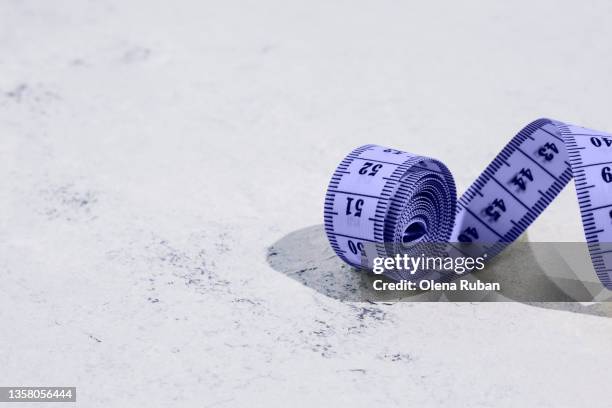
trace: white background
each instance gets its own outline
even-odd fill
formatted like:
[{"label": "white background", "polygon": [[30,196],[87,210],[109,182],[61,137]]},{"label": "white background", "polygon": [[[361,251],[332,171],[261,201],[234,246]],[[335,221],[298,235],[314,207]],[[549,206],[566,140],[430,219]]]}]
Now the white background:
[{"label": "white background", "polygon": [[[328,179],[341,158],[358,144],[375,143],[434,157],[449,165],[462,192],[517,130],[536,117],[547,116],[596,129],[612,131],[612,4],[608,1],[464,1],[460,2],[340,1],[0,1],[0,385],[77,385],[79,406],[102,406],[325,406],[609,406],[612,321],[606,317],[515,303],[401,303],[386,305],[337,300],[310,288],[271,267],[266,260],[269,247],[288,234],[322,222],[322,204]],[[530,239],[583,240],[574,192],[568,188],[530,230]],[[326,246],[315,258],[303,259],[299,244],[294,255],[312,267],[333,261],[334,273],[348,274]]]}]

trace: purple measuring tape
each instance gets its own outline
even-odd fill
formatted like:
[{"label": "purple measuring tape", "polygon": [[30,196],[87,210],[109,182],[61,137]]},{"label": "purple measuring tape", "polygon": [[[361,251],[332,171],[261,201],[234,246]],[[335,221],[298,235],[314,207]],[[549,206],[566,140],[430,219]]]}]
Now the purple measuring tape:
[{"label": "purple measuring tape", "polygon": [[[463,195],[457,201],[454,179],[444,164],[434,159],[375,145],[366,145],[353,150],[339,165],[333,175],[327,191],[324,208],[325,227],[330,244],[338,256],[354,267],[371,269],[375,258],[415,253],[439,244],[434,251],[452,257],[465,255],[493,257],[519,237],[573,177],[575,182],[584,231],[594,269],[600,280],[608,289],[612,289],[612,250],[608,247],[612,240],[612,135],[549,119],[538,119],[525,127],[511,140]],[[384,273],[391,278],[415,280],[428,279],[441,281],[453,279],[456,275],[436,270],[424,270],[410,276],[397,272]]]}]

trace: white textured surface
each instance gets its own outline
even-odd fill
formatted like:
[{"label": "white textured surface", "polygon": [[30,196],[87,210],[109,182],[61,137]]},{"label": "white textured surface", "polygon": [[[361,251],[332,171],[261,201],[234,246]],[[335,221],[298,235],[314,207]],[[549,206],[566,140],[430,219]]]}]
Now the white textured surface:
[{"label": "white textured surface", "polygon": [[[0,385],[77,385],[80,406],[167,406],[173,401],[184,406],[449,406],[608,406],[612,328],[610,318],[510,303],[491,304],[403,303],[389,305],[342,301],[311,289],[271,267],[266,260],[268,246],[299,229],[321,223],[324,190],[335,165],[351,148],[364,143],[377,143],[436,157],[452,168],[461,192],[517,129],[538,116],[548,116],[602,130],[611,130],[612,4],[604,0],[586,2],[527,1],[457,2],[300,2],[4,1],[0,3],[0,268],[2,283],[0,302]],[[567,190],[530,231],[531,238],[582,240],[575,196]],[[327,251],[305,261],[312,265],[331,257]]]}]

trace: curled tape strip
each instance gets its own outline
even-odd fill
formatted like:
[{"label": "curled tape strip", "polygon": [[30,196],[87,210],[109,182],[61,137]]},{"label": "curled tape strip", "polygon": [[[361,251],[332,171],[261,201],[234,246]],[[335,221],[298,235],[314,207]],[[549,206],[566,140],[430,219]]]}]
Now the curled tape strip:
[{"label": "curled tape strip", "polygon": [[[419,252],[419,245],[445,243],[438,250],[450,256],[460,256],[466,253],[466,244],[472,243],[469,256],[495,256],[522,233],[560,192],[569,181],[574,178],[585,235],[594,269],[601,281],[608,289],[612,289],[612,252],[601,246],[612,241],[612,135],[548,119],[538,119],[525,127],[511,140],[457,202],[454,179],[445,165],[434,159],[375,145],[366,145],[353,150],[339,165],[333,175],[326,194],[324,213],[325,227],[330,244],[338,256],[354,267],[371,269],[374,258]],[[423,271],[417,275],[406,276],[399,272],[387,273],[392,279],[418,279],[449,280],[455,277],[439,271]]]}]

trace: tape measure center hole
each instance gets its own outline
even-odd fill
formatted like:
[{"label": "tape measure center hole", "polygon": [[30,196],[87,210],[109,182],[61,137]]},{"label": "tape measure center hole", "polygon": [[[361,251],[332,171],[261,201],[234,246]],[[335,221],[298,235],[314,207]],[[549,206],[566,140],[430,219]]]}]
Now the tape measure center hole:
[{"label": "tape measure center hole", "polygon": [[421,241],[427,232],[426,225],[421,221],[414,221],[406,227],[402,236],[402,244],[406,245]]}]

